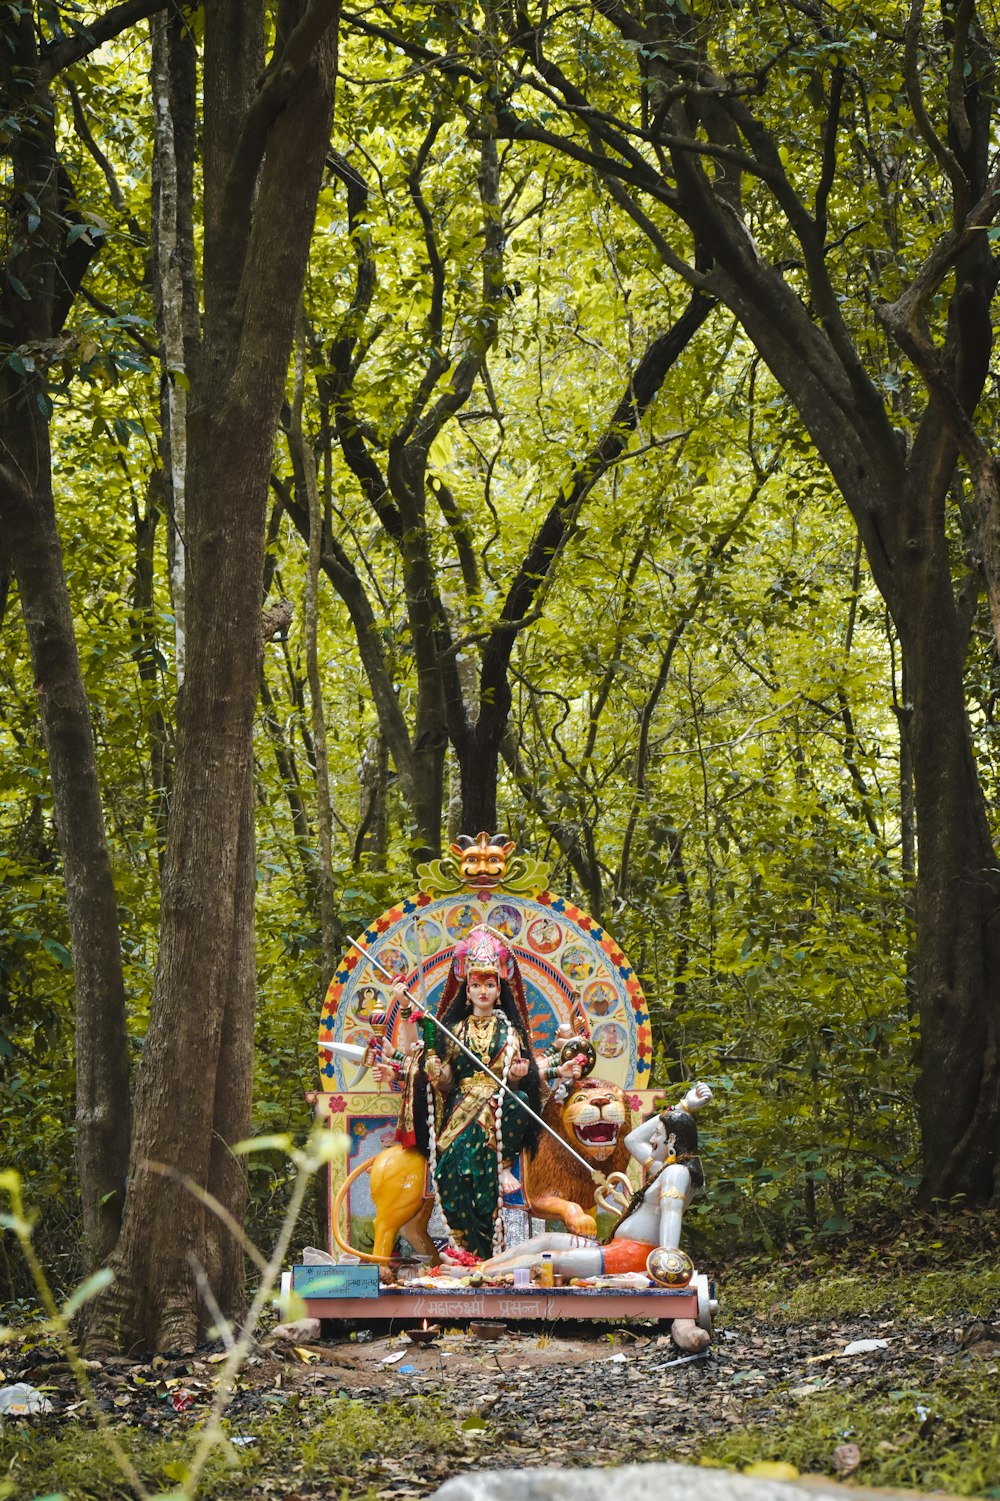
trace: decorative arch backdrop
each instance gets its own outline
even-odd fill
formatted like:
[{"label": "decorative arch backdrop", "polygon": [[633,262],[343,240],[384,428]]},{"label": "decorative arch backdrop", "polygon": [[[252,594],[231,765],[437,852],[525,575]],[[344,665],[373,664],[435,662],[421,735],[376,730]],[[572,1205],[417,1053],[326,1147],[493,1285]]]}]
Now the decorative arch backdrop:
[{"label": "decorative arch backdrop", "polygon": [[[598,1057],[597,1074],[627,1090],[648,1088],[652,1051],[648,1011],[640,982],[621,949],[603,927],[569,901],[545,891],[524,893],[463,891],[441,896],[421,890],[387,910],[362,934],[361,943],[393,976],[402,976],[411,992],[436,1010],[451,961],[453,947],[475,924],[486,922],[503,933],[516,956],[523,977],[535,1050],[543,1053],[552,1043],[557,1026],[579,1012],[586,1018]],[[389,981],[356,948],[345,952],[327,991],[319,1026],[318,1042],[364,1043],[372,1010],[388,1010],[386,1040],[394,1042],[398,1018]],[[321,1087],[325,1092],[375,1089],[370,1069],[321,1050],[319,1056]]]}]

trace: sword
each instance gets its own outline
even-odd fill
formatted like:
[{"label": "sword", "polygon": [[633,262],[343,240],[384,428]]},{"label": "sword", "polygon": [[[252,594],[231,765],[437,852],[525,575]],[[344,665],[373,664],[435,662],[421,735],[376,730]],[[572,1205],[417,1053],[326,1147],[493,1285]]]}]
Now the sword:
[{"label": "sword", "polygon": [[[594,1183],[600,1184],[606,1181],[605,1175],[591,1165],[560,1135],[515,1092],[510,1089],[497,1074],[476,1055],[438,1016],[431,1019],[459,1049],[476,1064],[478,1070],[486,1073],[499,1087],[501,1092],[505,1093],[583,1166]],[[394,975],[367,949],[355,938],[350,942],[390,983],[395,984],[398,977]],[[416,1008],[418,1015],[425,1015],[425,1010],[405,986],[403,991]]]},{"label": "sword", "polygon": [[363,1047],[359,1045],[336,1041],[318,1043],[319,1049],[343,1058],[358,1065],[351,1081],[347,1087],[353,1089],[368,1070],[372,1044]]},{"label": "sword", "polygon": [[345,1058],[356,1063],[361,1063],[365,1059],[368,1049],[357,1045],[337,1041],[333,1042],[324,1042],[318,1044],[319,1049]]}]

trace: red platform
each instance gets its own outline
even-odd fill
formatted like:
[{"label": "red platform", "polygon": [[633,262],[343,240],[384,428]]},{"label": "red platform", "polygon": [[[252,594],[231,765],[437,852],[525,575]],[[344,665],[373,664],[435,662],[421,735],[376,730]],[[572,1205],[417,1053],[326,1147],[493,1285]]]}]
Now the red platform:
[{"label": "red platform", "polygon": [[489,1320],[547,1322],[588,1320],[592,1321],[693,1319],[710,1329],[714,1303],[706,1280],[701,1278],[686,1288],[649,1290],[549,1288],[411,1289],[407,1287],[383,1287],[375,1297],[313,1296],[300,1292],[309,1317],[349,1322],[398,1321],[411,1325],[422,1320],[445,1321]]}]

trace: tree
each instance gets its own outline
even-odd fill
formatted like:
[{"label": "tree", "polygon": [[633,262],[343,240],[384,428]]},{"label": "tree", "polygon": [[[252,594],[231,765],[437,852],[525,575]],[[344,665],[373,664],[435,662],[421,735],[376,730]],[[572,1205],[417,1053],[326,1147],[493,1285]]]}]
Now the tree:
[{"label": "tree", "polygon": [[[309,535],[310,468],[327,475],[326,519],[321,551],[324,569],[350,614],[378,716],[414,821],[419,856],[440,849],[446,758],[449,742],[457,765],[457,820],[462,829],[494,828],[497,820],[497,780],[511,704],[510,660],[518,639],[544,612],[544,597],[591,494],[626,451],[634,433],[711,310],[712,300],[695,294],[644,339],[584,448],[569,452],[544,505],[533,504],[504,548],[483,544],[497,520],[489,487],[506,438],[491,362],[520,285],[510,248],[515,233],[549,207],[533,163],[513,156],[502,164],[490,132],[495,89],[489,29],[476,44],[482,71],[481,99],[469,99],[468,68],[430,84],[425,102],[414,87],[378,105],[378,129],[390,117],[401,129],[398,169],[380,178],[384,208],[374,207],[366,176],[370,121],[348,121],[354,150],[332,158],[345,195],[356,274],[348,309],[330,334],[321,291],[342,268],[329,269],[318,245],[312,326],[316,390],[315,455],[307,457],[300,404],[289,427],[292,481],[275,476],[276,490],[304,537]],[[369,587],[345,537],[336,535],[330,493],[334,449],[382,530],[386,570],[400,574],[408,644],[416,671],[411,725],[394,687],[390,656]],[[497,454],[489,463],[461,431],[464,420],[488,422],[497,433]],[[471,152],[459,127],[463,108],[475,124]],[[412,316],[392,316],[401,292],[411,297]],[[473,392],[482,394],[484,411],[470,410]],[[448,34],[453,24],[445,16],[434,27]],[[402,238],[408,214],[412,238]]]},{"label": "tree", "polygon": [[[813,3],[755,11],[751,27],[716,9],[600,0],[590,21],[573,14],[537,21],[526,7],[508,10],[511,88],[498,109],[499,131],[587,162],[673,274],[732,310],[793,404],[854,518],[871,572],[898,630],[908,690],[902,724],[913,766],[918,840],[916,979],[921,1025],[922,1068],[919,1095],[926,1198],[964,1194],[981,1203],[994,1193],[1000,1143],[1000,877],[970,739],[962,675],[978,584],[995,596],[993,551],[997,512],[993,461],[973,422],[989,369],[991,303],[998,277],[987,231],[1000,204],[989,163],[995,92],[993,46],[973,4],[946,10],[939,26],[925,26],[921,5],[847,18],[833,7]],[[881,323],[915,362],[916,382],[874,325],[867,308],[881,298]],[[978,509],[962,505],[959,452],[968,463]],[[955,557],[954,527],[972,551],[973,574]]]},{"label": "tree", "polygon": [[[55,500],[97,749],[136,1045],[152,993],[127,1225],[95,1329],[105,1341],[187,1343],[214,1303],[237,1307],[237,1258],[179,1183],[211,1188],[238,1216],[245,1187],[225,1144],[249,1128],[250,872],[256,863],[256,1128],[304,1129],[303,1059],[311,1055],[316,997],[341,934],[375,917],[408,882],[415,845],[436,849],[444,826],[497,824],[554,866],[552,882],[610,926],[642,973],[655,1028],[658,1080],[705,1071],[731,1092],[714,1153],[740,1224],[748,1203],[776,1228],[837,1223],[912,1163],[905,875],[896,724],[886,691],[899,647],[814,444],[734,314],[714,219],[697,240],[673,214],[681,174],[653,140],[656,90],[680,88],[607,18],[553,13],[537,36],[505,6],[482,18],[476,7],[386,3],[352,18],[310,258],[294,379],[286,370],[295,275],[278,283],[273,178],[290,148],[287,111],[273,116],[251,209],[218,210],[240,133],[218,92],[220,7],[208,10],[206,171],[194,115],[202,22],[176,10],[154,30],[156,144],[146,121],[145,51],[108,108],[114,52],[57,76],[52,102],[77,128],[56,138],[74,187],[59,234],[91,259],[55,354],[74,387],[54,387]],[[58,1049],[70,1001],[46,784],[37,780],[35,700],[20,624],[8,613],[0,641],[0,1118],[31,1123],[29,1165],[42,1161],[59,1113],[25,1097]],[[748,96],[742,21],[712,18],[695,35],[782,144],[790,131],[776,77],[797,107],[786,175],[808,192],[809,133],[843,63],[830,183],[825,257],[847,325],[901,434],[919,418],[919,387],[847,294],[886,259],[869,138],[852,124],[861,95],[883,112],[871,135],[887,171],[884,97],[827,37],[784,57],[776,40]],[[747,170],[737,186],[748,229],[810,321],[805,267],[770,195]],[[977,756],[989,757],[999,674],[983,649],[986,613],[972,625],[969,682]],[[887,201],[915,192],[923,154],[907,145],[901,104]],[[266,1236],[282,1190],[281,1167],[251,1177],[253,1232]],[[894,267],[923,256],[938,228],[895,215]],[[704,99],[684,75],[690,140],[671,149],[709,159]],[[286,381],[266,537],[258,464]],[[123,332],[164,376],[160,388],[102,344]],[[972,510],[958,484],[949,533],[956,576]],[[264,611],[271,646],[261,668],[256,622],[262,593],[295,601]],[[3,350],[12,376],[39,351],[23,341]],[[824,1163],[795,1144],[803,1113]],[[245,802],[253,751],[256,862]],[[138,272],[151,187],[149,276]],[[89,206],[106,197],[115,207],[105,233]],[[38,228],[25,199],[19,252]],[[175,783],[172,694],[181,677]],[[261,335],[263,288],[278,317]],[[241,99],[253,64],[229,72]],[[549,63],[588,95],[574,102]],[[253,729],[255,673],[264,708]]]},{"label": "tree", "polygon": [[242,1248],[190,1192],[186,1179],[206,1189],[238,1220],[245,1200],[245,1180],[230,1146],[249,1133],[255,975],[253,942],[254,858],[252,732],[260,670],[263,557],[268,474],[331,123],[336,63],[337,0],[290,0],[278,6],[273,50],[265,66],[266,6],[219,0],[206,6],[204,41],[204,178],[203,325],[190,376],[187,422],[185,615],[186,675],[178,706],[176,771],[164,869],[157,971],[137,1095],[129,1184],[121,1238],[110,1263],[116,1279],[94,1310],[93,1343],[178,1349],[192,1344],[201,1325],[240,1308],[243,1285]]},{"label": "tree", "polygon": [[92,1263],[106,1255],[117,1239],[129,1145],[129,1082],[124,993],[115,892],[108,852],[89,709],[81,673],[53,501],[47,373],[72,351],[73,340],[60,335],[102,233],[82,217],[58,147],[52,86],[62,73],[158,8],[159,0],[126,0],[76,32],[43,34],[43,7],[19,6],[7,33],[9,47],[1,64],[8,111],[4,132],[11,163],[7,250],[0,301],[7,351],[0,372],[0,565],[16,579],[30,648],[52,784],[67,897],[74,969],[77,1079],[76,1102],[77,1158],[85,1235]]}]

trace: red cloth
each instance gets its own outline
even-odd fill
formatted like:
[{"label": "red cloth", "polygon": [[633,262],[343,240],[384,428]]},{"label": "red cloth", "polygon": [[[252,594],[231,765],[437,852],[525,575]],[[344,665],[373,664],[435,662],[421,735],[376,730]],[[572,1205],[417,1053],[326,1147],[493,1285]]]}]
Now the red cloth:
[{"label": "red cloth", "polygon": [[604,1274],[614,1274],[626,1272],[645,1272],[647,1259],[651,1251],[655,1249],[654,1244],[623,1238],[614,1238],[603,1247],[603,1265],[602,1270]]}]

